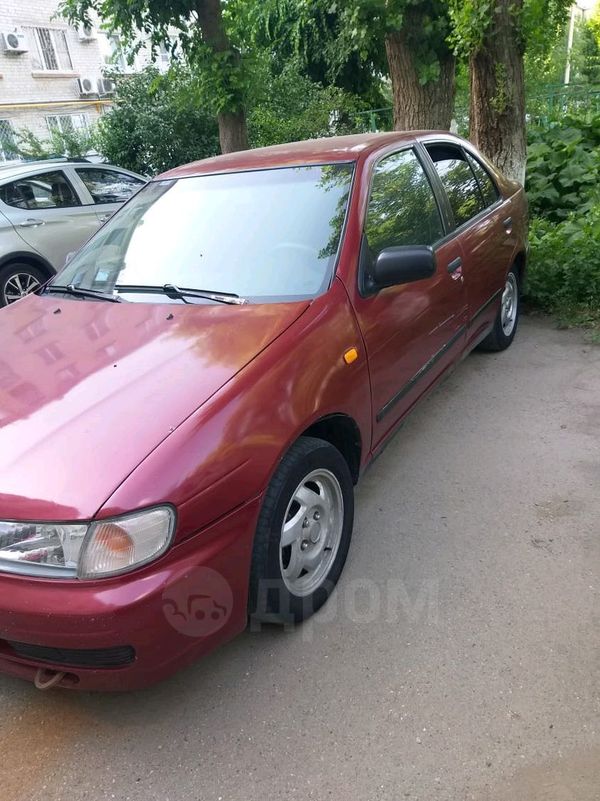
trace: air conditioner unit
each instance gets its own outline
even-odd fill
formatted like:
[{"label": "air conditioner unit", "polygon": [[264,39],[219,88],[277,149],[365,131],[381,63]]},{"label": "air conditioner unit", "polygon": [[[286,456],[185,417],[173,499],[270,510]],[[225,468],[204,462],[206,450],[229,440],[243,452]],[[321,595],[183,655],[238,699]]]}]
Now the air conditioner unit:
[{"label": "air conditioner unit", "polygon": [[115,88],[115,82],[109,79],[105,78],[100,78],[97,83],[97,90],[99,95],[103,96],[110,95],[114,94]]},{"label": "air conditioner unit", "polygon": [[13,32],[3,32],[1,36],[2,42],[2,48],[5,53],[12,53],[19,54],[28,52],[27,36],[22,30],[16,29]]},{"label": "air conditioner unit", "polygon": [[82,77],[78,79],[80,94],[83,95],[89,95],[96,94],[96,82],[94,78],[88,77]]},{"label": "air conditioner unit", "polygon": [[97,39],[95,28],[90,25],[81,25],[78,27],[79,39],[82,42],[88,42]]}]

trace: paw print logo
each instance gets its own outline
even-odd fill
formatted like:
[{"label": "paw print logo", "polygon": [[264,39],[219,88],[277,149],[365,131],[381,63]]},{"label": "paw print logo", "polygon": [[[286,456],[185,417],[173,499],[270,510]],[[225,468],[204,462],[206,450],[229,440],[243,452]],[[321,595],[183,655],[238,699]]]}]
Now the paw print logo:
[{"label": "paw print logo", "polygon": [[169,587],[163,594],[163,611],[168,622],[180,633],[192,637],[205,637],[213,634],[223,627],[229,618],[233,608],[233,594],[229,584],[220,573],[210,568],[198,567],[186,572],[181,579]]}]

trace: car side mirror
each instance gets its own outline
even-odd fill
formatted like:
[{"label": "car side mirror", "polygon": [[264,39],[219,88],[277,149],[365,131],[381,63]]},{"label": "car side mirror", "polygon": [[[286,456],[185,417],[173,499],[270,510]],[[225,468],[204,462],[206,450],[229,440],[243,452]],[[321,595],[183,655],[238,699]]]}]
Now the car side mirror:
[{"label": "car side mirror", "polygon": [[379,289],[391,286],[412,282],[432,277],[435,273],[435,254],[429,246],[395,246],[383,249],[378,255],[371,271],[371,276],[374,288]]}]

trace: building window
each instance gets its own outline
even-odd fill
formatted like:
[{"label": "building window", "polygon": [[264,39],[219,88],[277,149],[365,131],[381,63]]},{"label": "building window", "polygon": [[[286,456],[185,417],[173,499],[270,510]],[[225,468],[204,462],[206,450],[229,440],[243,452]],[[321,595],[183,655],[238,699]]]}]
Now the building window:
[{"label": "building window", "polygon": [[57,362],[64,358],[64,354],[56,342],[50,342],[45,345],[36,351],[37,353],[44,362],[49,365]]},{"label": "building window", "polygon": [[46,117],[48,127],[51,132],[56,131],[65,135],[88,130],[88,119],[87,114],[83,113],[77,114],[55,115],[50,115]]},{"label": "building window", "polygon": [[124,51],[118,35],[108,33],[105,37],[105,46],[100,48],[103,52],[103,59],[106,66],[123,73],[128,71],[128,66]]},{"label": "building window", "polygon": [[15,143],[14,132],[11,122],[5,119],[0,119],[0,162],[18,158],[14,152]]},{"label": "building window", "polygon": [[73,71],[73,66],[67,43],[66,33],[64,30],[43,28],[34,28],[34,38],[37,52],[33,52],[33,63],[34,69],[46,71]]}]

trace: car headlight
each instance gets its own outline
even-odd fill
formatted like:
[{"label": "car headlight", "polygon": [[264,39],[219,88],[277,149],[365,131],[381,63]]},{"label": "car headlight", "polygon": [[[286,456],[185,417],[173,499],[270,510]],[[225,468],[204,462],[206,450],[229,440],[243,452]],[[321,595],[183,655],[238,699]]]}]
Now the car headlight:
[{"label": "car headlight", "polygon": [[171,541],[175,526],[175,512],[170,506],[161,506],[113,518],[79,524],[6,522],[0,521],[0,570],[40,576],[88,579],[123,573],[155,559],[167,549]]}]

